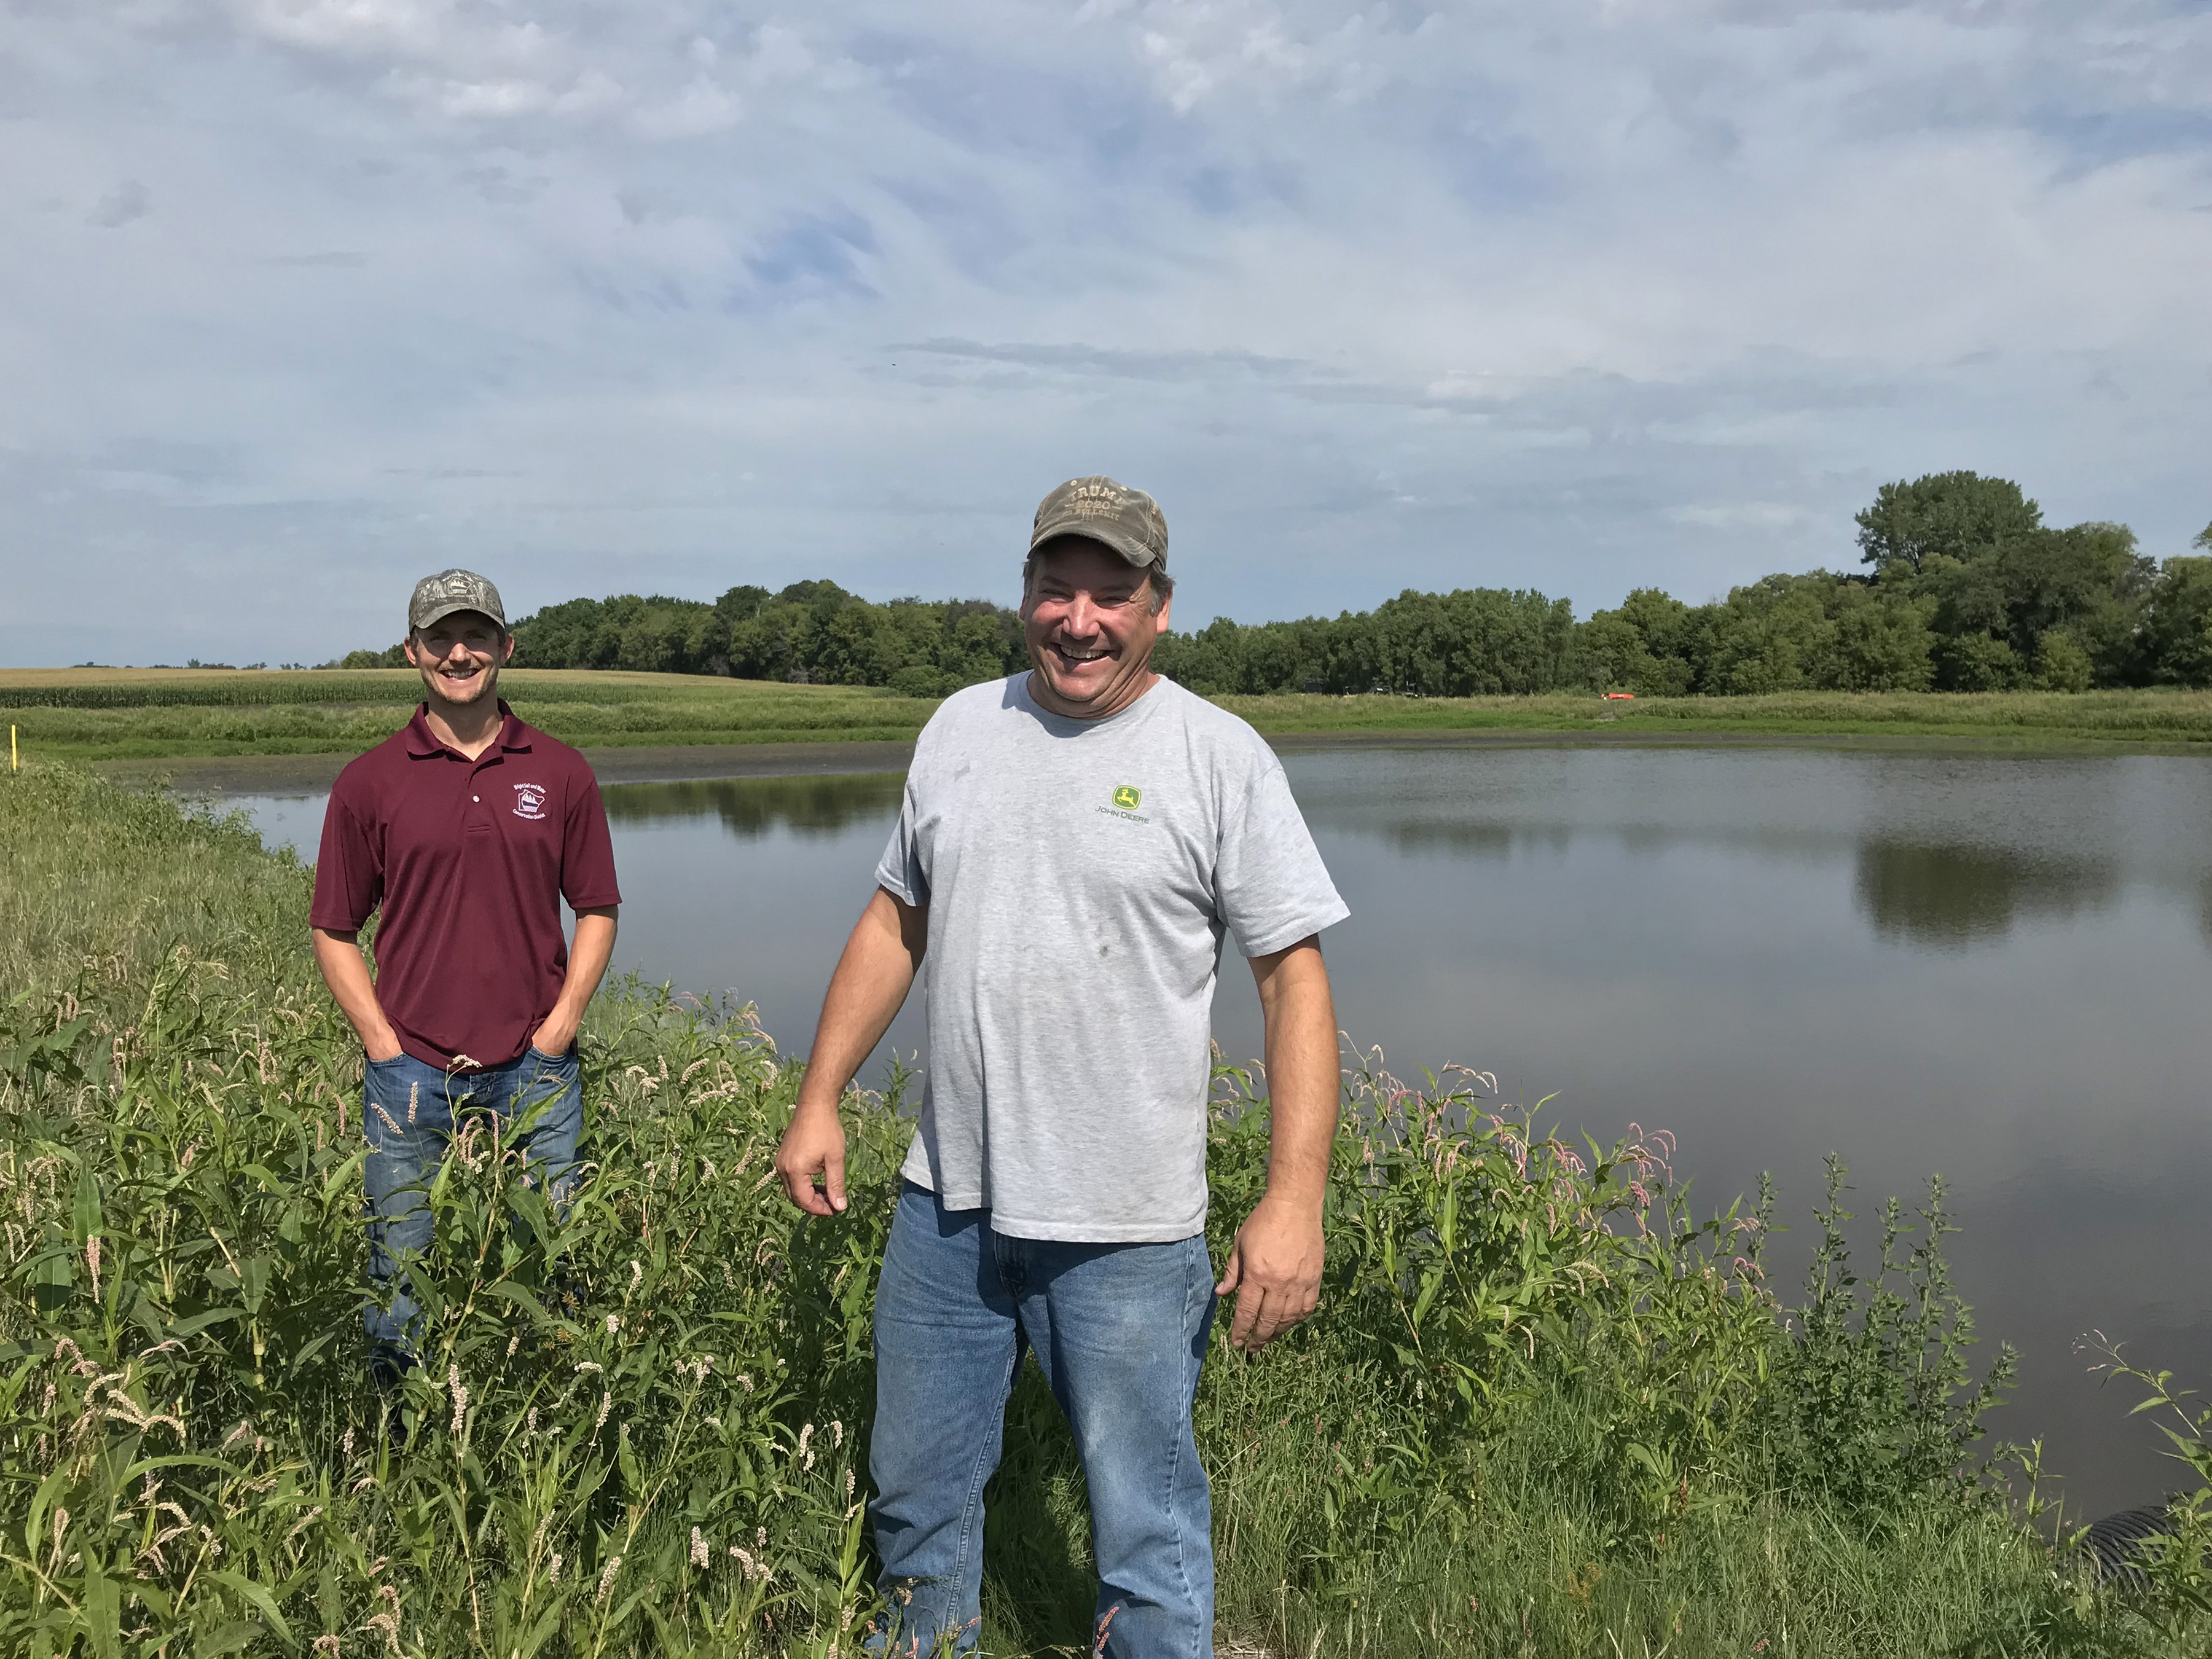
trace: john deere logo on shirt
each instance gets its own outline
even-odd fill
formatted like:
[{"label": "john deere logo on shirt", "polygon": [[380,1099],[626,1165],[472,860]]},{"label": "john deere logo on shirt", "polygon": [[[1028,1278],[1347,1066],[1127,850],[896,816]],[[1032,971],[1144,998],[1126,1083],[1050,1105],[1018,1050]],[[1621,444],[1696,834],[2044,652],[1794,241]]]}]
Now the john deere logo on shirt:
[{"label": "john deere logo on shirt", "polygon": [[516,797],[514,811],[516,817],[540,821],[546,816],[544,808],[546,793],[543,786],[533,783],[518,783],[514,786]]},{"label": "john deere logo on shirt", "polygon": [[1133,811],[1139,808],[1141,799],[1141,792],[1138,787],[1126,785],[1115,787],[1112,796],[1113,805],[1121,811]]}]

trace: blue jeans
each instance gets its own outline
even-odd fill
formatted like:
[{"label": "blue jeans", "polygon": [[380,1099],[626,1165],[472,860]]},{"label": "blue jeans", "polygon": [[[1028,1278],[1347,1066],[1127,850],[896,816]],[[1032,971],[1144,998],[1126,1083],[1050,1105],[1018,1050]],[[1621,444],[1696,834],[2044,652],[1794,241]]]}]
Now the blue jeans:
[{"label": "blue jeans", "polygon": [[1006,1407],[1024,1349],[1032,1346],[1079,1447],[1091,1498],[1104,1653],[1122,1659],[1211,1659],[1213,1586],[1209,1486],[1194,1443],[1190,1414],[1214,1310],[1213,1276],[1203,1235],[1172,1243],[1101,1244],[1036,1241],[995,1234],[987,1211],[947,1211],[933,1193],[908,1182],[902,1193],[884,1261],[875,1307],[877,1405],[871,1451],[875,1530],[896,1653],[932,1654],[942,1632],[963,1651],[974,1645],[981,1618],[982,1490],[1000,1462]]},{"label": "blue jeans", "polygon": [[[520,1151],[527,1163],[543,1165],[554,1205],[564,1205],[573,1188],[582,1112],[578,1057],[574,1047],[558,1059],[532,1049],[506,1065],[450,1075],[404,1053],[388,1060],[367,1062],[362,1115],[368,1151],[364,1177],[369,1218],[370,1277],[380,1292],[398,1278],[387,1308],[371,1302],[363,1312],[373,1354],[403,1367],[412,1363],[418,1310],[405,1288],[404,1259],[426,1251],[433,1236],[433,1218],[424,1198],[453,1133],[455,1119],[468,1109],[489,1109],[501,1121],[502,1146]],[[507,1139],[507,1125],[535,1111],[535,1121],[518,1140]]]}]

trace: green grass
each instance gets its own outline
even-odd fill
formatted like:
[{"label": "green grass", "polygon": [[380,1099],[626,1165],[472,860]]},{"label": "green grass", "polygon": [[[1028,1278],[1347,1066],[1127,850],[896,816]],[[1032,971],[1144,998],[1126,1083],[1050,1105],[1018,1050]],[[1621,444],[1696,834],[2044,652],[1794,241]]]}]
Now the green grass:
[{"label": "green grass", "polygon": [[2171,745],[2212,743],[2212,693],[2163,690],[2060,693],[1790,692],[1753,696],[1653,698],[1613,702],[1583,695],[1431,700],[1374,696],[1335,698],[1304,695],[1216,699],[1266,733],[1511,732],[1577,733],[1599,738],[1694,738],[1701,735],[1946,739],[2003,744],[2153,744]]},{"label": "green grass", "polygon": [[[2212,691],[2127,690],[2085,693],[1791,693],[1733,698],[1655,698],[1610,703],[1588,695],[1451,699],[1291,695],[1218,699],[1267,734],[1557,733],[1596,740],[1695,740],[1701,736],[1846,738],[2003,746],[2191,745],[2212,742]],[[309,672],[51,670],[0,672],[0,722],[16,726],[27,753],[46,759],[96,760],[358,752],[403,725],[420,693],[413,671]],[[557,738],[583,746],[900,740],[915,736],[936,704],[872,688],[793,685],[663,674],[514,669],[501,683],[519,714]]]},{"label": "green grass", "polygon": [[[433,1191],[438,1237],[416,1281],[433,1322],[427,1364],[406,1386],[404,1444],[362,1384],[358,1051],[316,981],[304,941],[308,873],[232,823],[44,763],[0,786],[0,1652],[846,1655],[872,1605],[864,1523],[870,1299],[908,1127],[884,1099],[854,1097],[853,1210],[837,1224],[802,1224],[763,1179],[800,1071],[742,1015],[633,984],[596,1003],[584,1042],[590,1183],[567,1218],[547,1215],[483,1134],[466,1141]],[[1281,1656],[1876,1656],[2200,1653],[2212,1626],[2188,1605],[2142,1607],[2086,1587],[1986,1482],[1959,1476],[1985,1394],[1965,1367],[1963,1314],[1930,1248],[1940,1218],[1887,1217],[1882,1263],[1852,1276],[1831,1192],[1815,1280],[1790,1308],[1763,1282],[1757,1215],[1692,1222],[1653,1145],[1575,1154],[1486,1100],[1489,1081],[1455,1072],[1413,1089],[1355,1060],[1330,1201],[1331,1263],[1322,1314],[1252,1362],[1214,1346],[1196,1411],[1214,1489],[1223,1650]],[[1035,1370],[1020,1379],[988,1515],[986,1650],[1087,1653],[1091,1584],[1080,1468]],[[1224,1071],[1209,1153],[1216,1255],[1265,1179],[1264,1109],[1244,1074]]]},{"label": "green grass", "polygon": [[[411,670],[352,672],[25,671],[0,674],[0,723],[15,724],[27,753],[46,758],[93,760],[358,752],[403,726],[420,697],[420,680]],[[898,740],[916,734],[936,704],[868,688],[801,686],[675,675],[514,670],[502,675],[501,690],[522,717],[564,741],[584,746]]]}]

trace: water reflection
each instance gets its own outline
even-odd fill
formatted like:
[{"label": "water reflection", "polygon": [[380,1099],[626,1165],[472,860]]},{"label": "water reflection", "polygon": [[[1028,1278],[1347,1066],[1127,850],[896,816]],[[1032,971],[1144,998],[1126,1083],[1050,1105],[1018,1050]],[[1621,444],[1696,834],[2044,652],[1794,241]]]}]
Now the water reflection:
[{"label": "water reflection", "polygon": [[1492,823],[1412,821],[1398,823],[1389,831],[1389,842],[1399,851],[1411,853],[1437,850],[1487,861],[1505,861],[1517,851],[1543,845],[1562,851],[1574,832],[1561,826],[1518,827]]},{"label": "water reflection", "polygon": [[1954,951],[2002,939],[2021,919],[2069,919],[2117,904],[2123,889],[2121,872],[2114,862],[2052,860],[2007,848],[1982,845],[1925,845],[1876,838],[1861,842],[1856,853],[1856,895],[1859,908],[1885,939]]},{"label": "water reflection", "polygon": [[856,824],[896,811],[902,795],[903,773],[886,773],[695,781],[612,786],[602,791],[609,817],[612,822],[637,824],[691,818],[716,818],[732,836],[751,840],[781,828],[811,836],[835,836]]}]

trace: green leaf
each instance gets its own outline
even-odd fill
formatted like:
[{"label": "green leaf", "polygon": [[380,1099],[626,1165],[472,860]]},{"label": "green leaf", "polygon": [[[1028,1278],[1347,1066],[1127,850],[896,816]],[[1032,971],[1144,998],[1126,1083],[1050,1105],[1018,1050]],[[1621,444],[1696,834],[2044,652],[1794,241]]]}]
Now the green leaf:
[{"label": "green leaf", "polygon": [[1422,1287],[1409,1316],[1409,1322],[1417,1330],[1442,1286],[1444,1275],[1443,1268],[1437,1268],[1424,1276]]},{"label": "green leaf", "polygon": [[191,1336],[224,1321],[246,1318],[246,1310],[238,1307],[226,1306],[208,1310],[173,1323],[168,1327],[167,1334],[169,1337],[180,1339]]},{"label": "green leaf", "polygon": [[546,1322],[550,1317],[538,1297],[526,1286],[509,1281],[501,1281],[486,1287],[489,1293],[523,1308],[539,1322]]},{"label": "green leaf", "polygon": [[80,1164],[71,1217],[72,1234],[75,1242],[82,1245],[89,1236],[102,1232],[102,1208],[97,1176],[89,1159]]},{"label": "green leaf", "polygon": [[200,1467],[235,1474],[235,1468],[225,1460],[204,1454],[178,1453],[136,1460],[129,1464],[118,1479],[118,1484],[124,1486],[153,1471],[176,1467]]},{"label": "green leaf", "polygon": [[286,1364],[295,1370],[304,1367],[316,1354],[336,1340],[339,1333],[326,1331],[314,1337],[289,1356]]},{"label": "green leaf", "polygon": [[171,1617],[173,1609],[172,1599],[167,1591],[148,1581],[142,1580],[133,1583],[132,1594],[159,1618],[166,1620]]},{"label": "green leaf", "polygon": [[562,1617],[567,1607],[566,1597],[556,1597],[553,1603],[514,1650],[514,1659],[530,1659],[558,1629]]},{"label": "green leaf", "polygon": [[121,1600],[117,1584],[88,1559],[82,1601],[92,1651],[102,1659],[117,1659],[120,1652]]},{"label": "green leaf", "polygon": [[65,1468],[53,1472],[42,1482],[32,1499],[24,1532],[27,1557],[34,1562],[42,1557],[44,1541],[42,1536],[46,1516],[56,1498],[71,1483]]},{"label": "green leaf", "polygon": [[249,1621],[236,1620],[225,1623],[201,1637],[192,1649],[197,1659],[217,1659],[221,1656],[240,1651],[252,1644],[263,1633],[261,1626]]},{"label": "green leaf", "polygon": [[234,1571],[218,1571],[210,1575],[215,1580],[232,1589],[262,1613],[279,1638],[289,1647],[297,1644],[273,1597],[266,1588]]},{"label": "green leaf", "polygon": [[56,1314],[69,1303],[76,1279],[75,1254],[68,1249],[58,1247],[45,1250],[32,1264],[31,1279],[34,1304],[41,1313]]}]

